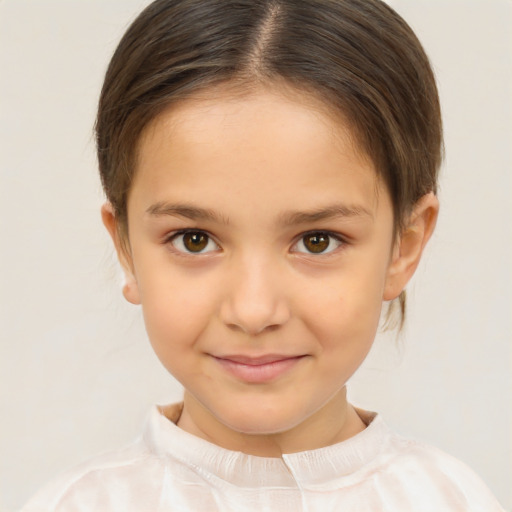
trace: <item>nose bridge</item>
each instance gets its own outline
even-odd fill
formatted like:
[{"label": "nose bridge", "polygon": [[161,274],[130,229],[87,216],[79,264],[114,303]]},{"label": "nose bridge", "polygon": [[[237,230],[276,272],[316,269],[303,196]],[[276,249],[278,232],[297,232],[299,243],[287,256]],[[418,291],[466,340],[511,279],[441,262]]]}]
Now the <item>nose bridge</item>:
[{"label": "nose bridge", "polygon": [[263,251],[252,251],[244,254],[230,262],[229,272],[231,276],[222,313],[223,321],[232,328],[236,328],[252,335],[257,334],[269,328],[281,325],[287,321],[290,315],[288,302],[286,298],[286,291],[283,285],[283,270],[277,261]]}]

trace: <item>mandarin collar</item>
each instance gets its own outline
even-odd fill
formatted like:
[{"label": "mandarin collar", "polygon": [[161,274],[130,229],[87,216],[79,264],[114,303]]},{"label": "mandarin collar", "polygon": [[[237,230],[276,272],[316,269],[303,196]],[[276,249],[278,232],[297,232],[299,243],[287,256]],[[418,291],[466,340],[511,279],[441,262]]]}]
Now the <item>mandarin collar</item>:
[{"label": "mandarin collar", "polygon": [[176,424],[184,404],[180,403],[169,406],[152,408],[146,422],[143,438],[150,451],[162,458],[176,459],[208,480],[220,479],[237,486],[253,488],[276,487],[329,489],[334,486],[340,487],[340,478],[352,476],[377,458],[385,449],[391,438],[391,431],[376,413],[355,409],[367,427],[363,431],[348,439],[330,446],[312,450],[282,455],[282,457],[260,457],[226,449],[182,430]]}]

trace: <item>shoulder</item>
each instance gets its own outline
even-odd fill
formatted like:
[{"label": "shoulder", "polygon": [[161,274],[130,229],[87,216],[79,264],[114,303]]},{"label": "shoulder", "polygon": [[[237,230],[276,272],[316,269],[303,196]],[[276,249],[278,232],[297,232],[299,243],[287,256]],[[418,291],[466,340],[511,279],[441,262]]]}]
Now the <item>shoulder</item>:
[{"label": "shoulder", "polygon": [[110,494],[114,488],[121,489],[130,480],[145,473],[154,471],[160,464],[157,458],[147,450],[142,440],[138,440],[133,443],[121,449],[104,453],[63,473],[45,486],[25,505],[21,512],[69,512],[77,510],[103,510],[104,502],[108,489]]},{"label": "shoulder", "polygon": [[439,449],[419,441],[392,434],[389,439],[388,448],[385,452],[378,472],[381,478],[401,487],[414,498],[423,500],[436,506],[436,510],[456,510],[476,512],[497,512],[503,510],[489,489],[476,473],[461,461]]}]

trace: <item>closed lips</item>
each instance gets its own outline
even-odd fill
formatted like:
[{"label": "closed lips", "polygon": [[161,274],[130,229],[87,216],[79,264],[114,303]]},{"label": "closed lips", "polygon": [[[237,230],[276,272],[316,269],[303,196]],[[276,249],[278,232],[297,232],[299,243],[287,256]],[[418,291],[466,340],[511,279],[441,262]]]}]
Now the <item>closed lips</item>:
[{"label": "closed lips", "polygon": [[251,357],[239,355],[229,355],[227,356],[216,356],[216,359],[218,359],[235,363],[252,366],[260,366],[286,360],[297,359],[305,356],[303,355],[296,356],[280,355],[268,355],[257,357]]}]

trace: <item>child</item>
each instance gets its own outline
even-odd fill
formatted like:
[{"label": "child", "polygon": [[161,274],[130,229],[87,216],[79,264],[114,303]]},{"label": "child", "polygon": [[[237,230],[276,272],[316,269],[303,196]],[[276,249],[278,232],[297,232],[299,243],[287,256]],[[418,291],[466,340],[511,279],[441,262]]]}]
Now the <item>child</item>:
[{"label": "child", "polygon": [[138,17],[122,40],[110,64],[101,96],[96,127],[100,171],[108,202],[101,211],[126,274],[125,299],[142,307],[149,338],[161,362],[186,388],[183,403],[153,409],[141,440],[124,449],[104,456],[71,471],[38,495],[24,511],[239,511],[243,510],[378,511],[493,511],[502,509],[486,488],[464,465],[435,449],[394,435],[377,414],[353,408],[346,400],[345,383],[362,363],[374,340],[383,302],[398,301],[404,314],[404,290],[435,227],[438,210],[436,186],[442,143],[438,94],[428,60],[412,31],[392,9],[377,0],[157,0]]}]

